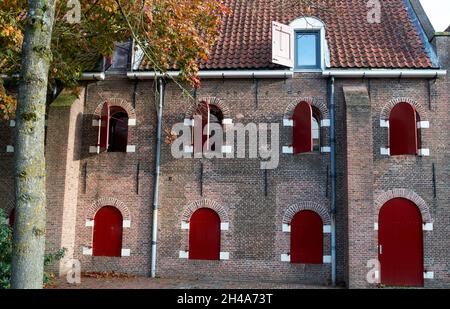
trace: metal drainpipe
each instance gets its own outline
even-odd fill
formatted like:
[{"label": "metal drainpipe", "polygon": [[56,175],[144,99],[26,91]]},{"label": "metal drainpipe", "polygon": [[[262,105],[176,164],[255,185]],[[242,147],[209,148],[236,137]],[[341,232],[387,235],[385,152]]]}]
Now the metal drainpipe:
[{"label": "metal drainpipe", "polygon": [[331,277],[333,286],[337,285],[336,284],[336,224],[335,220],[336,210],[336,170],[336,149],[335,144],[336,140],[335,135],[335,101],[334,97],[335,93],[335,80],[332,76],[329,81],[330,89],[330,144],[331,152],[330,156],[331,174],[331,211],[330,215],[331,219],[331,271]]},{"label": "metal drainpipe", "polygon": [[151,277],[155,279],[156,275],[157,247],[158,231],[158,219],[159,197],[159,182],[161,171],[160,172],[161,154],[161,146],[162,124],[162,120],[164,101],[164,96],[165,86],[164,81],[161,77],[159,80],[158,78],[159,94],[159,103],[157,109],[157,126],[155,158],[155,177],[154,186],[153,209],[152,238],[151,245]]}]

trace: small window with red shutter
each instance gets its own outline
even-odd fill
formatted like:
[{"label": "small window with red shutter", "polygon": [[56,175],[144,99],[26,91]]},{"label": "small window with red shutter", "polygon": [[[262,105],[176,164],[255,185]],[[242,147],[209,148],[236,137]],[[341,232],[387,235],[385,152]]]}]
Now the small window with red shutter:
[{"label": "small window with red shutter", "polygon": [[294,154],[309,153],[313,151],[313,112],[312,108],[310,104],[306,102],[299,103],[294,111],[293,120],[294,125],[293,130],[293,142]]},{"label": "small window with red shutter", "polygon": [[224,119],[224,116],[220,108],[215,105],[206,102],[202,102],[197,108],[194,117],[194,122],[193,135],[192,133],[194,148],[194,153],[197,154],[209,151],[220,151],[220,149],[216,149],[216,145],[210,142],[210,139],[212,135],[212,128],[211,124],[215,123],[221,125]]},{"label": "small window with red shutter", "polygon": [[200,208],[192,216],[189,223],[190,224],[189,237],[189,259],[196,260],[219,260],[220,256],[220,218],[214,210],[207,208]]},{"label": "small window with red shutter", "polygon": [[122,241],[123,218],[121,212],[117,208],[110,206],[105,206],[98,211],[95,216],[94,221],[93,248],[93,256],[121,257]]},{"label": "small window with red shutter", "polygon": [[417,126],[417,113],[415,107],[408,103],[404,102],[396,105],[391,111],[389,121],[389,136],[390,152],[391,156],[404,155],[418,155],[419,137]]},{"label": "small window with red shutter", "polygon": [[103,106],[101,115],[99,121],[100,123],[98,137],[98,145],[100,149],[100,152],[127,152],[128,134],[128,114],[123,108],[116,106],[111,106],[107,101]]},{"label": "small window with red shutter", "polygon": [[300,264],[323,264],[323,222],[320,216],[315,212],[307,210],[308,211],[301,211],[295,215],[291,223],[291,263]]}]

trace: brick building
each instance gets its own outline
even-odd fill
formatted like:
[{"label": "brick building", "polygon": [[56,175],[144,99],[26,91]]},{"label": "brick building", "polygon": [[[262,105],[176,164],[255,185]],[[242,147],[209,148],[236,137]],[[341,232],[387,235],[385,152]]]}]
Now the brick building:
[{"label": "brick building", "polygon": [[[67,259],[79,259],[84,271],[108,271],[165,277],[203,277],[329,284],[333,281],[352,287],[375,287],[377,283],[401,286],[450,287],[450,194],[450,140],[449,33],[435,33],[418,0],[381,1],[381,16],[363,0],[316,1],[327,10],[282,6],[268,0],[225,1],[234,11],[223,23],[220,38],[207,61],[201,67],[202,86],[187,97],[174,81],[152,73],[148,64],[131,44],[118,44],[110,67],[84,74],[79,98],[63,92],[49,107],[46,143],[47,173],[47,250],[66,247],[69,251],[59,267],[62,274],[67,271]],[[228,133],[237,125],[268,124],[270,129],[259,128],[259,142],[279,128],[279,142],[271,144],[280,158],[276,169],[261,169],[265,148],[257,144],[258,158],[237,158],[237,142],[212,147],[210,132],[199,137],[214,152],[224,154],[225,158],[194,158],[199,153],[196,145],[183,145],[181,149],[185,158],[175,159],[172,152],[173,125],[182,123],[188,133],[201,122],[200,129],[217,122]],[[0,123],[1,207],[11,214],[14,207],[12,159],[14,150],[13,121]],[[162,144],[158,147],[158,111],[162,113]]]}]

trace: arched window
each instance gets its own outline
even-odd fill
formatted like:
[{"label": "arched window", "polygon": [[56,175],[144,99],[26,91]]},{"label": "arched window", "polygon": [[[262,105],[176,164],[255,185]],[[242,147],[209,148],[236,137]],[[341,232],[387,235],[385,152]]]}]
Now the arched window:
[{"label": "arched window", "polygon": [[404,102],[396,105],[391,111],[389,121],[389,131],[390,153],[392,156],[401,155],[418,155],[419,139],[420,134],[418,134],[417,123],[417,117],[418,115],[415,108],[411,104]]},{"label": "arched window", "polygon": [[126,152],[127,148],[128,136],[128,115],[125,110],[119,107],[115,106],[111,108],[111,118],[109,124],[110,127],[109,132],[109,143],[108,152]]},{"label": "arched window", "polygon": [[194,149],[195,153],[203,153],[203,151],[216,151],[215,145],[210,142],[210,138],[212,135],[211,123],[222,125],[223,119],[224,121],[224,116],[220,108],[215,105],[210,104],[206,102],[202,102],[197,108],[194,117],[195,121],[194,122],[193,137]]},{"label": "arched window", "polygon": [[193,214],[190,220],[189,243],[189,259],[198,260],[219,260],[220,256],[220,218],[216,212],[207,208],[201,208]]},{"label": "arched window", "polygon": [[100,151],[105,152],[127,152],[128,132],[128,115],[126,111],[122,108],[117,106],[111,106],[107,101],[103,106],[101,116],[99,120],[100,123],[98,135],[98,146],[100,147]]},{"label": "arched window", "polygon": [[320,152],[321,148],[321,133],[320,129],[321,115],[320,111],[306,102],[300,102],[294,111],[293,120],[294,124],[293,133],[293,142],[294,154],[308,153],[313,152]]},{"label": "arched window", "polygon": [[323,222],[320,216],[316,213],[312,211],[301,211],[295,215],[291,223],[291,263],[302,264],[323,264]]},{"label": "arched window", "polygon": [[122,248],[122,240],[123,218],[121,212],[117,208],[110,206],[105,206],[98,211],[95,216],[94,221],[93,250],[93,255],[97,256],[120,257]]}]

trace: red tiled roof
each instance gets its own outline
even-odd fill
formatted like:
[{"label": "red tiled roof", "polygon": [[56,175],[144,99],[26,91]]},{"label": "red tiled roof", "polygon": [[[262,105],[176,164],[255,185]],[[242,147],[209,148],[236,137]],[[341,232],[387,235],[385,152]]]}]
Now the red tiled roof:
[{"label": "red tiled roof", "polygon": [[[300,16],[314,16],[322,20],[326,27],[326,35],[330,53],[331,68],[432,68],[432,63],[426,52],[422,41],[406,10],[403,0],[381,0],[382,10],[381,24],[368,24],[367,19],[367,0],[314,0],[315,6],[325,9],[310,9],[296,5],[280,5],[281,0],[224,0],[225,4],[233,10],[232,15],[224,18],[219,40],[212,49],[209,61],[201,64],[201,69],[273,69],[281,67],[271,63],[272,56],[271,27],[272,21],[288,24]],[[144,62],[140,69],[148,69]]]}]

